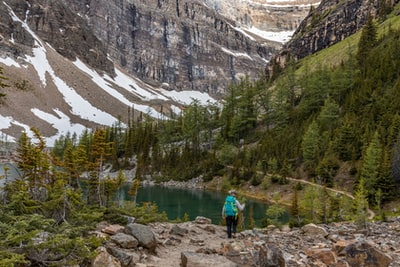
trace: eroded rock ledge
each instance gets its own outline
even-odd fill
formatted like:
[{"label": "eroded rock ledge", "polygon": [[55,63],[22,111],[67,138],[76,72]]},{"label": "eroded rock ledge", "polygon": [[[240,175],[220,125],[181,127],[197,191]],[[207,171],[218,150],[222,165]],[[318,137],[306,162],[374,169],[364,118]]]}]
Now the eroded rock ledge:
[{"label": "eroded rock ledge", "polygon": [[296,229],[270,227],[259,229],[243,230],[234,240],[226,237],[225,227],[211,224],[211,220],[204,217],[197,217],[195,221],[174,224],[170,223],[155,223],[146,226],[134,223],[125,226],[115,225],[104,225],[99,228],[98,234],[103,236],[108,240],[105,246],[100,249],[98,257],[94,261],[93,266],[184,266],[196,267],[207,266],[294,266],[326,266],[335,267],[348,266],[391,267],[400,266],[400,217],[394,218],[387,222],[370,223],[368,230],[360,230],[352,223],[345,222],[326,225],[309,224]]}]

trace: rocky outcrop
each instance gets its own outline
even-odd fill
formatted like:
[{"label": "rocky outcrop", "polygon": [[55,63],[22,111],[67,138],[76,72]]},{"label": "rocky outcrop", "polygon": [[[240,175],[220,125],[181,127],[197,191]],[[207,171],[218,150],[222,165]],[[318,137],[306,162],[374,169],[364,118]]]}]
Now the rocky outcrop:
[{"label": "rocky outcrop", "polygon": [[107,51],[102,41],[95,36],[92,30],[84,20],[71,11],[69,4],[60,1],[46,0],[28,1],[22,0],[0,1],[0,32],[6,39],[0,47],[0,55],[8,52],[8,55],[12,55],[16,58],[31,54],[32,47],[35,47],[35,40],[20,23],[11,17],[9,7],[13,10],[14,14],[22,20],[27,22],[31,29],[44,41],[49,44],[59,53],[70,60],[74,60],[78,57],[87,64],[99,70],[114,75],[114,68],[113,64],[107,57]]},{"label": "rocky outcrop", "polygon": [[[307,17],[304,19],[294,34],[292,39],[285,45],[282,54],[289,53],[296,58],[299,59],[333,45],[334,44],[341,41],[360,30],[366,23],[369,14],[376,18],[382,10],[383,1],[377,0],[359,0],[355,1],[351,0],[340,1],[322,0],[320,4],[317,8],[311,10]],[[399,0],[386,1],[386,4],[393,6],[399,2]]]},{"label": "rocky outcrop", "polygon": [[[368,231],[358,229],[354,224],[345,222],[326,225],[320,225],[310,224],[303,227],[294,229],[270,227],[261,229],[244,230],[234,239],[226,239],[225,226],[212,225],[205,217],[198,217],[195,221],[175,224],[171,223],[154,223],[147,226],[139,225],[154,234],[157,244],[154,250],[147,249],[142,245],[143,241],[138,241],[139,246],[127,247],[126,238],[117,233],[118,237],[112,236],[110,240],[95,261],[99,264],[101,258],[112,266],[163,266],[167,267],[178,266],[232,266],[292,267],[315,266],[338,267],[343,266],[356,267],[360,266],[377,267],[400,267],[400,218],[395,218],[388,222],[372,223],[368,224]],[[105,255],[106,250],[110,255]]]}]

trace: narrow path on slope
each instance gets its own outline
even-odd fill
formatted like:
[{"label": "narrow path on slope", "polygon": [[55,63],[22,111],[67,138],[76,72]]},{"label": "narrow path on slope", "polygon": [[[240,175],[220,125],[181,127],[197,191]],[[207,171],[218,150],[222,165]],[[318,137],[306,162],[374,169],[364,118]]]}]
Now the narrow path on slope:
[{"label": "narrow path on slope", "polygon": [[[289,177],[285,177],[289,180],[295,182],[299,182],[322,188],[325,186],[315,183],[305,180],[301,179],[297,179]],[[354,200],[355,198],[353,195],[345,191],[340,190],[332,188],[326,187],[325,188],[326,190],[343,195],[344,195]],[[370,209],[368,209],[369,216],[368,217],[369,219],[373,219],[375,216],[375,212]]]},{"label": "narrow path on slope", "polygon": [[[318,187],[322,188],[325,186],[315,183],[305,180],[288,177],[285,178],[293,182],[299,182],[305,184],[307,184]],[[330,188],[326,187],[326,190],[343,195],[344,195],[354,200],[355,198],[351,193],[341,190]],[[375,213],[373,210],[369,209],[368,208],[368,212],[369,214],[368,219],[372,219],[375,217]],[[233,168],[233,166],[227,166],[225,167],[232,168]],[[263,172],[258,171],[258,173],[263,174]]]}]

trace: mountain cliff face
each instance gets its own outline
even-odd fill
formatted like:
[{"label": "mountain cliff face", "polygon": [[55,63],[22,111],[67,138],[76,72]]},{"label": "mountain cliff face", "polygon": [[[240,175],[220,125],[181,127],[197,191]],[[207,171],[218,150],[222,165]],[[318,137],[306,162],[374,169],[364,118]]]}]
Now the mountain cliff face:
[{"label": "mountain cliff face", "polygon": [[111,58],[115,59],[117,63],[144,80],[150,82],[156,81],[167,84],[173,88],[180,90],[197,90],[215,95],[225,89],[227,80],[231,80],[247,74],[253,76],[278,48],[275,44],[261,45],[234,28],[235,22],[226,19],[200,2],[194,1],[125,1],[111,2],[106,0],[81,2],[70,0],[69,3],[76,13],[82,14],[98,38],[104,41]]},{"label": "mountain cliff face", "polygon": [[1,47],[0,55],[16,58],[25,56],[32,53],[31,49],[35,46],[35,39],[23,25],[10,16],[10,10],[12,10],[16,16],[27,23],[32,31],[42,38],[43,41],[50,44],[59,53],[68,59],[73,60],[78,57],[90,65],[100,70],[110,73],[114,73],[114,67],[111,61],[107,59],[107,50],[103,43],[94,35],[92,30],[83,19],[72,12],[68,6],[59,1],[34,1],[31,5],[29,1],[19,0],[0,2],[0,32],[3,37],[3,41]]},{"label": "mountain cliff face", "polygon": [[399,2],[399,0],[384,1],[378,0],[363,0],[351,1],[353,0],[340,1],[322,0],[320,4],[317,8],[311,10],[306,18],[302,22],[295,32],[292,39],[286,44],[281,54],[289,53],[296,58],[302,58],[328,47],[340,41],[362,29],[366,22],[369,14],[376,17],[387,8],[389,9]]},{"label": "mountain cliff face", "polygon": [[206,4],[224,16],[233,20],[243,26],[249,28],[254,27],[266,31],[273,31],[278,32],[283,30],[290,31],[295,31],[302,21],[308,14],[311,6],[317,7],[320,2],[319,0],[247,0],[237,1],[215,0],[204,0]]},{"label": "mountain cliff face", "polygon": [[[17,138],[22,130],[28,131],[31,126],[38,128],[44,136],[51,137],[101,125],[110,125],[118,120],[127,123],[129,108],[157,118],[163,117],[172,112],[179,113],[182,106],[191,102],[192,97],[204,102],[221,97],[230,83],[246,75],[256,79],[271,57],[282,46],[282,39],[276,38],[281,32],[292,33],[315,0],[295,1],[291,0],[250,2],[246,1],[231,2],[223,1],[154,0],[150,1],[132,0],[109,1],[47,0],[6,0],[0,2],[0,65],[4,70],[9,87],[0,90],[7,95],[0,107],[0,132],[7,137]],[[224,11],[223,7],[235,8],[234,13]],[[285,19],[285,10],[289,14]]]}]

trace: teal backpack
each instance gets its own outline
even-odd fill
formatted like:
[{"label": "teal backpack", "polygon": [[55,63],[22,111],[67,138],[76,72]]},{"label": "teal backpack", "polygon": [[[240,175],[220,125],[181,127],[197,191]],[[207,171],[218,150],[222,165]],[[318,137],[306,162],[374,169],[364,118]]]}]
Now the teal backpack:
[{"label": "teal backpack", "polygon": [[234,197],[229,195],[229,196],[226,197],[225,204],[224,203],[225,211],[225,215],[228,216],[237,216],[238,212],[237,206],[236,205],[236,201]]}]

